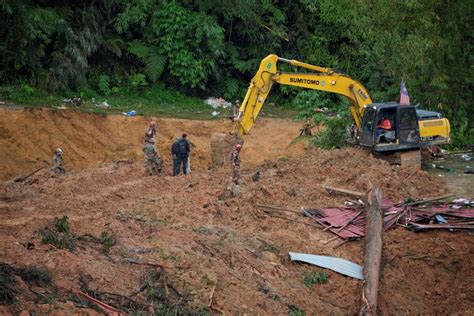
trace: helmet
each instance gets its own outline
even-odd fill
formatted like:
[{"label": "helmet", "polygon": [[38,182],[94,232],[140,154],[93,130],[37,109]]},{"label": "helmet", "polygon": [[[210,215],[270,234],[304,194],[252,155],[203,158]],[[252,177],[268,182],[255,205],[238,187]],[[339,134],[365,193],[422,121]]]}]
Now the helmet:
[{"label": "helmet", "polygon": [[150,124],[152,126],[156,126],[156,122],[155,121],[151,121]]},{"label": "helmet", "polygon": [[61,148],[57,148],[55,151],[55,153],[59,154],[63,154],[63,150]]},{"label": "helmet", "polygon": [[236,143],[235,148],[240,149],[242,148],[242,145],[241,144],[237,144]]}]

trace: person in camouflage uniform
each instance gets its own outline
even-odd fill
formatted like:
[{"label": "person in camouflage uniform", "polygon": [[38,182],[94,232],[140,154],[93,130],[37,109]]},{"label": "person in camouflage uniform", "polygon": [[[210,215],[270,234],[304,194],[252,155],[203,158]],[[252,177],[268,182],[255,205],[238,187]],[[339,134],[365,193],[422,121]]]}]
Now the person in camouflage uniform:
[{"label": "person in camouflage uniform", "polygon": [[154,142],[150,141],[146,142],[143,148],[143,151],[145,155],[145,159],[147,164],[147,175],[150,176],[157,174],[161,172],[161,161],[158,154],[157,150],[155,149]]},{"label": "person in camouflage uniform", "polygon": [[312,136],[312,130],[311,130],[313,126],[312,125],[310,122],[306,122],[300,130],[300,136],[306,135],[311,136]]},{"label": "person in camouflage uniform", "polygon": [[241,179],[240,170],[240,164],[241,162],[240,157],[240,153],[242,146],[241,144],[237,144],[231,154],[230,161],[231,159],[232,169],[232,180],[236,185],[240,184],[240,177]]},{"label": "person in camouflage uniform", "polygon": [[145,133],[145,136],[144,141],[145,145],[149,142],[153,144],[154,145],[156,138],[157,131],[156,130],[156,123],[155,121],[151,121],[149,126]]},{"label": "person in camouflage uniform", "polygon": [[179,174],[179,160],[178,156],[179,152],[179,142],[181,139],[181,137],[177,137],[174,143],[172,144],[171,149],[173,164],[173,176],[175,176]]},{"label": "person in camouflage uniform", "polygon": [[52,164],[53,166],[52,171],[56,174],[65,174],[64,164],[62,156],[63,155],[63,151],[61,148],[57,148],[53,157]]}]

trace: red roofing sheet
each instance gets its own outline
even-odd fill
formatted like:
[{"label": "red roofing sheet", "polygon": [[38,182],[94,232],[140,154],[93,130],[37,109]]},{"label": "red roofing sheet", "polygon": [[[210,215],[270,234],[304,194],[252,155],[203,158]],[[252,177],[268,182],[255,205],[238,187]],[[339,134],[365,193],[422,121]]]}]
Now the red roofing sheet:
[{"label": "red roofing sheet", "polygon": [[[386,198],[383,203],[384,207],[384,231],[394,227],[397,222],[402,222],[405,224],[415,224],[416,227],[425,229],[432,228],[472,228],[473,224],[471,222],[467,223],[459,219],[455,219],[455,217],[468,219],[474,219],[474,209],[454,209],[445,204],[441,205],[427,207],[404,205],[395,206],[393,202]],[[343,207],[333,208],[326,208],[310,210],[304,212],[330,231],[344,239],[355,238],[359,238],[365,236],[365,214],[362,213],[354,219],[354,217],[360,210]],[[421,224],[415,223],[424,220],[434,218],[434,216],[441,213],[445,216],[450,224]]]}]

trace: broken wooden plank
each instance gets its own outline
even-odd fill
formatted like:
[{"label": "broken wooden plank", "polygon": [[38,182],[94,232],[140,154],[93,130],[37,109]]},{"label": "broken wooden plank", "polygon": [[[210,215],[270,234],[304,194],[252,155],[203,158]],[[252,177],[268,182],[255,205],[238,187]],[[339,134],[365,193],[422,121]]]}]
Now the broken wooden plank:
[{"label": "broken wooden plank", "polygon": [[25,176],[20,176],[15,178],[14,181],[15,182],[23,182],[29,178],[43,169],[47,168],[44,166],[35,170],[29,174]]},{"label": "broken wooden plank", "polygon": [[297,220],[286,217],[273,214],[270,214],[272,213],[267,211],[269,210],[263,210],[264,213],[269,216],[286,220],[290,222],[300,223],[306,225],[318,228],[323,228],[321,227],[323,226],[318,223],[315,223],[319,225],[316,225],[311,223],[307,223],[307,222]]},{"label": "broken wooden plank", "polygon": [[383,217],[381,208],[383,204],[382,191],[379,187],[374,187],[370,195],[371,197],[368,206],[366,217],[366,228],[365,249],[363,273],[365,281],[362,294],[362,305],[360,311],[360,315],[376,315],[377,305],[378,287],[380,275],[380,271],[382,252]]},{"label": "broken wooden plank", "polygon": [[301,211],[297,211],[289,209],[276,206],[267,205],[259,204],[254,204],[254,206],[262,208],[272,209],[281,211],[286,212],[294,213],[299,215],[303,215],[303,212]]},{"label": "broken wooden plank", "polygon": [[95,304],[108,315],[115,316],[126,316],[127,314],[119,310],[112,306],[98,300],[92,297],[87,294],[80,291],[74,291],[73,289],[73,293],[77,296],[81,298],[85,299]]},{"label": "broken wooden plank", "polygon": [[449,198],[453,197],[454,195],[450,194],[452,195],[447,195],[439,197],[424,200],[420,200],[408,203],[402,204],[405,206],[411,206],[425,204],[429,202],[433,202],[438,201]]},{"label": "broken wooden plank", "polygon": [[359,198],[363,200],[366,198],[366,194],[362,192],[354,191],[341,188],[334,187],[330,186],[323,186],[323,188],[327,190],[330,194],[332,192],[344,194],[352,196]]}]

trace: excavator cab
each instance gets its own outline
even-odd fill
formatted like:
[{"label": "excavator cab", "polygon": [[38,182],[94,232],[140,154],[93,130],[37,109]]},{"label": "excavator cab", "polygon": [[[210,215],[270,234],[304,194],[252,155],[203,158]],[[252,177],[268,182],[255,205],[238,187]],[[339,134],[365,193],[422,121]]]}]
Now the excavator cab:
[{"label": "excavator cab", "polygon": [[[420,147],[420,134],[416,109],[412,106],[402,106],[397,103],[376,103],[365,107],[362,119],[361,129],[359,132],[359,144],[363,146],[370,147],[376,152],[387,152]],[[383,129],[381,126],[382,120],[389,120]]]}]

